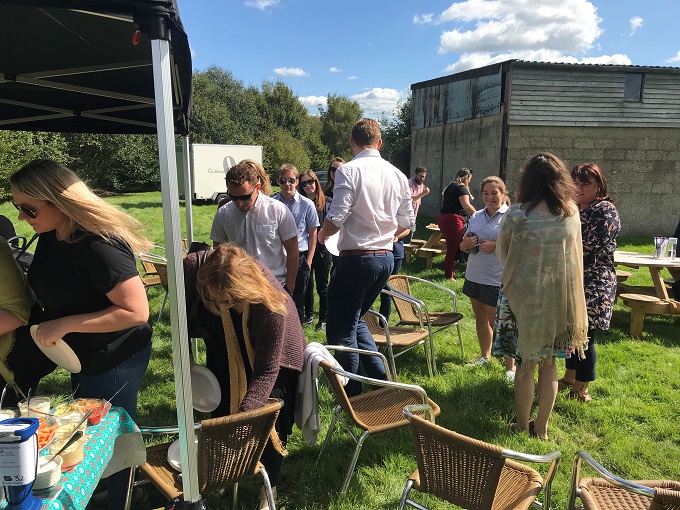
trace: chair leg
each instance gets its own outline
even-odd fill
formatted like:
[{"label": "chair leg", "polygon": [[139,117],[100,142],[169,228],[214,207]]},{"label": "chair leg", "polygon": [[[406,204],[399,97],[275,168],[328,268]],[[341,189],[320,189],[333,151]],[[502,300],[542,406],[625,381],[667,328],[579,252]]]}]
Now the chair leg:
[{"label": "chair leg", "polygon": [[359,438],[349,467],[341,490],[341,496],[344,496],[348,488],[351,478],[353,474],[358,457],[364,441],[368,436],[369,432],[365,431]]},{"label": "chair leg", "polygon": [[[432,377],[437,374],[435,356],[433,337],[431,330],[430,330],[428,338],[425,343],[428,344],[429,342],[429,346],[426,350],[426,356],[430,355],[429,356],[429,364],[428,368],[429,376]],[[429,349],[429,353],[427,352]]]},{"label": "chair leg", "polygon": [[413,480],[408,479],[407,482],[403,492],[402,497],[400,503],[399,510],[404,510],[406,503],[408,499],[408,496],[413,485]]},{"label": "chair leg", "polygon": [[269,508],[269,510],[276,510],[276,506],[271,484],[269,477],[264,467],[262,467],[260,471],[263,479],[263,483],[267,497]]},{"label": "chair leg", "polygon": [[331,437],[337,417],[337,416],[341,409],[340,406],[337,406],[333,414],[325,439],[316,461],[317,465],[327,447]]},{"label": "chair leg", "polygon": [[463,359],[465,358],[463,341],[462,342],[462,337],[460,323],[459,321],[457,324],[456,322],[457,331],[459,339],[460,346],[461,352],[461,356]]},{"label": "chair leg", "polygon": [[233,510],[236,510],[238,507],[238,482],[236,482],[233,487],[233,491],[232,506]]},{"label": "chair leg", "polygon": [[166,292],[161,306],[160,309],[158,317],[157,322],[161,320],[162,314],[168,298],[168,292]]}]

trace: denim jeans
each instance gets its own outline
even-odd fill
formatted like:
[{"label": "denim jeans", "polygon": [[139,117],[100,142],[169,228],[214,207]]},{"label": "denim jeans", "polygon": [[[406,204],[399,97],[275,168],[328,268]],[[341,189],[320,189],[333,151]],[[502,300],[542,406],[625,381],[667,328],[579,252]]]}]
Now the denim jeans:
[{"label": "denim jeans", "polygon": [[313,294],[314,288],[314,281],[316,281],[316,290],[319,297],[319,311],[318,318],[319,322],[326,322],[327,316],[327,295],[329,276],[332,260],[332,256],[323,245],[317,244],[312,263],[312,270],[305,297],[305,316],[312,316],[314,312],[314,298]]},{"label": "denim jeans", "polygon": [[[124,408],[132,418],[136,419],[137,398],[140,384],[150,359],[152,345],[149,341],[146,346],[118,365],[98,375],[72,374],[71,378],[72,388],[78,388],[73,397],[78,398],[102,398],[109,399],[113,405]],[[131,471],[130,469],[124,469],[109,476],[106,481],[108,492],[108,510],[123,510],[126,502]],[[121,388],[120,392],[113,396]]]},{"label": "denim jeans", "polygon": [[305,251],[300,253],[299,257],[298,270],[296,278],[295,286],[292,297],[297,310],[300,321],[302,324],[304,321],[304,316],[305,296],[311,273],[311,269],[307,262],[307,251]]},{"label": "denim jeans", "polygon": [[[380,298],[380,304],[379,313],[385,317],[388,321],[390,316],[392,307],[392,297],[381,293]],[[403,261],[404,260],[400,258],[394,260],[394,267],[391,275],[395,275],[399,273]]]},{"label": "denim jeans", "polygon": [[[373,304],[392,272],[394,261],[392,252],[383,254],[373,254],[339,257],[336,262],[334,271],[328,289],[328,313],[326,335],[329,344],[358,348],[377,352],[377,347],[365,323],[361,318]],[[359,356],[352,353],[338,353],[336,358],[344,369],[353,373],[358,373],[360,360],[367,377],[386,380],[385,367],[379,358],[372,356]],[[345,388],[349,397],[361,393],[361,384],[351,380]]]}]

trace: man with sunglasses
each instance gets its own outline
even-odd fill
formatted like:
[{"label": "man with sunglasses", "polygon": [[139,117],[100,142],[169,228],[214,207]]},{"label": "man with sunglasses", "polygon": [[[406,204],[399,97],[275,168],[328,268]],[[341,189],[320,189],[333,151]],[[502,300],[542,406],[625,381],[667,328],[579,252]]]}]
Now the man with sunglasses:
[{"label": "man with sunglasses", "polygon": [[298,182],[299,172],[293,164],[282,164],[277,173],[277,176],[281,191],[273,197],[285,204],[291,212],[295,221],[297,229],[298,251],[299,255],[296,284],[293,297],[301,324],[310,324],[314,320],[307,321],[304,314],[305,295],[310,278],[312,262],[317,240],[317,229],[320,224],[314,203],[309,199],[301,195],[296,189]]},{"label": "man with sunglasses", "polygon": [[272,272],[288,293],[292,296],[295,290],[298,264],[298,249],[297,228],[292,214],[285,205],[261,192],[262,183],[259,176],[265,174],[261,164],[253,160],[246,159],[229,169],[226,176],[228,196],[232,200],[219,208],[213,221],[210,237],[215,247],[224,242],[231,242],[243,248],[248,254],[264,263]]},{"label": "man with sunglasses", "polygon": [[[349,138],[355,157],[336,170],[333,200],[318,236],[322,244],[332,235],[340,231],[338,246],[340,251],[328,289],[328,313],[326,329],[328,343],[376,351],[377,347],[362,317],[373,304],[393,270],[393,239],[411,226],[414,218],[411,195],[406,176],[400,170],[381,158],[379,151],[382,144],[380,127],[374,119],[362,119],[355,124]],[[385,368],[377,357],[370,356],[360,358],[368,377],[386,379]],[[358,373],[359,355],[339,352],[337,358],[343,368],[353,373]],[[361,384],[351,380],[346,387],[347,394],[351,396],[361,392]]]}]

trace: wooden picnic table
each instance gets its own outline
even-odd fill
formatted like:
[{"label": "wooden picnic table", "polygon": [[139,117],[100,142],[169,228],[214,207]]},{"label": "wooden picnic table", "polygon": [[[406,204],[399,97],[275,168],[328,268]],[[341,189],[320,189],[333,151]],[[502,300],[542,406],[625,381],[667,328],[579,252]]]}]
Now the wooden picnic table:
[{"label": "wooden picnic table", "polygon": [[412,239],[410,244],[404,245],[407,262],[411,261],[416,257],[425,258],[428,270],[432,268],[432,262],[434,255],[446,254],[446,245],[442,238],[443,235],[437,224],[431,223],[425,228],[431,231],[430,237],[426,240]]},{"label": "wooden picnic table", "polygon": [[680,268],[680,259],[670,259],[666,257],[655,258],[652,254],[622,251],[617,250],[614,255],[615,264],[633,268],[648,267],[653,283],[653,287],[640,287],[619,283],[619,296],[625,305],[631,308],[631,320],[630,333],[633,338],[641,337],[645,313],[671,315],[680,313],[680,303],[669,297],[667,287],[661,275],[662,268]]}]

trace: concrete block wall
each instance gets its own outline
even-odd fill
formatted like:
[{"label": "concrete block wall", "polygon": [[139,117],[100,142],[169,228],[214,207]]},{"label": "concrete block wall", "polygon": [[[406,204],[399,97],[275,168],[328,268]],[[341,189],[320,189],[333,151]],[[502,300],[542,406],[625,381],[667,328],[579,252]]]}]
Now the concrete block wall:
[{"label": "concrete block wall", "polygon": [[426,183],[432,192],[422,200],[420,213],[436,218],[441,206],[441,192],[452,180],[459,168],[467,167],[474,171],[470,190],[475,198],[473,203],[477,209],[483,207],[479,191],[479,184],[484,177],[491,175],[498,175],[500,166],[500,153],[502,128],[501,115],[494,115],[447,125],[421,129],[412,131],[411,163],[410,176],[417,166],[425,166],[428,170]]},{"label": "concrete block wall", "polygon": [[622,234],[647,236],[662,235],[672,235],[680,217],[680,129],[676,128],[555,127],[541,126],[511,126],[509,128],[507,174],[507,181],[513,200],[519,169],[526,160],[541,151],[551,152],[562,159],[569,168],[581,163],[596,162],[607,176],[609,192],[614,199],[621,218]]}]

